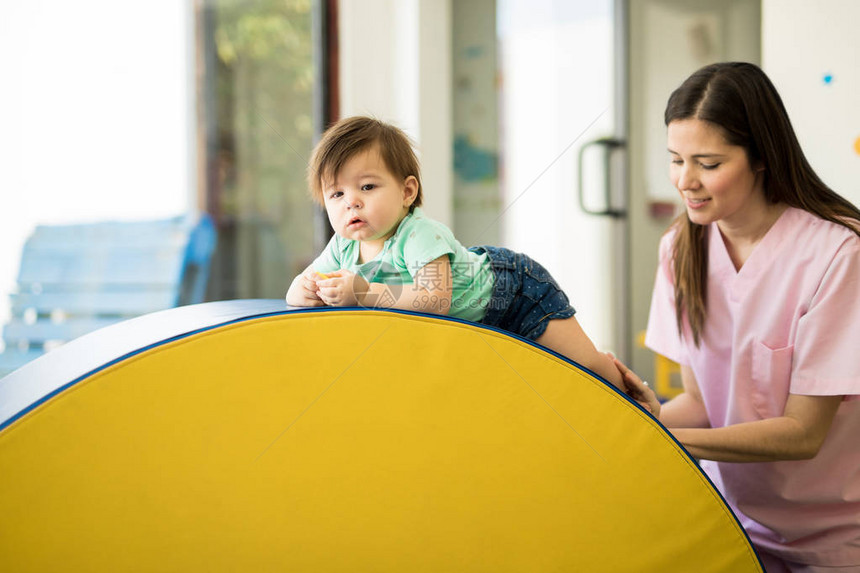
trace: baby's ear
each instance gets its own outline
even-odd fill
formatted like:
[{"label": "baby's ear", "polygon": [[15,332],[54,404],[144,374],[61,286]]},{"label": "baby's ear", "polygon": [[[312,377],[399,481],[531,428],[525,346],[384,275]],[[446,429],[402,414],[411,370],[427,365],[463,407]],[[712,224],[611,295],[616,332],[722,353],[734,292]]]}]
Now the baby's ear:
[{"label": "baby's ear", "polygon": [[404,180],[403,197],[405,207],[409,207],[416,200],[418,192],[418,179],[414,176],[410,175]]}]

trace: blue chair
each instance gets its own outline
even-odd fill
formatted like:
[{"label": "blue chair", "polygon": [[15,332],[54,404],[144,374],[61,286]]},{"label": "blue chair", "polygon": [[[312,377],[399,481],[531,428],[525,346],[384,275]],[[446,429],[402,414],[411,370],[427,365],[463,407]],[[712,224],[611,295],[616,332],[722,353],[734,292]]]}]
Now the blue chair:
[{"label": "blue chair", "polygon": [[184,216],[161,220],[38,226],[25,243],[15,292],[11,294],[11,317],[2,334],[5,349],[0,355],[0,378],[58,345],[108,325],[140,315],[178,306],[203,302],[208,281],[210,261],[214,250],[216,233],[211,218]]}]

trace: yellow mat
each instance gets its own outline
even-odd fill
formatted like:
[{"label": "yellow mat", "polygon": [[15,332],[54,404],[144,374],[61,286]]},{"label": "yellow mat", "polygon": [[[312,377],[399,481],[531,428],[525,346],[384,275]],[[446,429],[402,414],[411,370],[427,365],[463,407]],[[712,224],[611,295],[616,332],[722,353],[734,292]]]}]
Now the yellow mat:
[{"label": "yellow mat", "polygon": [[656,422],[612,388],[564,360],[512,336],[461,322],[394,311],[290,312],[236,322],[154,346],[82,379],[0,430],[0,571],[414,571],[751,572],[762,570],[748,540],[721,497],[680,447]]}]

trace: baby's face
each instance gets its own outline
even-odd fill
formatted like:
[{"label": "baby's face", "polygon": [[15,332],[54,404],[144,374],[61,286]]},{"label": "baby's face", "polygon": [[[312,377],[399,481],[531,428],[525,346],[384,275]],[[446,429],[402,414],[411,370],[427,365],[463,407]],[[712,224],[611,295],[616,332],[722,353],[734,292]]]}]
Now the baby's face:
[{"label": "baby's face", "polygon": [[376,146],[372,146],[350,158],[336,175],[333,181],[322,181],[324,204],[332,227],[341,237],[379,245],[394,234],[400,222],[406,215],[417,194],[417,180],[411,176],[402,181],[389,171]]}]

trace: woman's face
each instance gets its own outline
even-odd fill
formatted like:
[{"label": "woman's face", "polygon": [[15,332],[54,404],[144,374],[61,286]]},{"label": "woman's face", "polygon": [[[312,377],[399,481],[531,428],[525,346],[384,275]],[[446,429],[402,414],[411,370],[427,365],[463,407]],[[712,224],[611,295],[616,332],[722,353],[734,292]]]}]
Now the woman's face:
[{"label": "woman's face", "polygon": [[724,229],[728,226],[736,228],[755,224],[768,208],[763,189],[763,167],[751,166],[745,149],[727,142],[720,128],[708,122],[696,119],[675,120],[668,125],[668,149],[671,155],[670,178],[682,197],[690,220],[694,223],[704,225],[716,222]]}]

